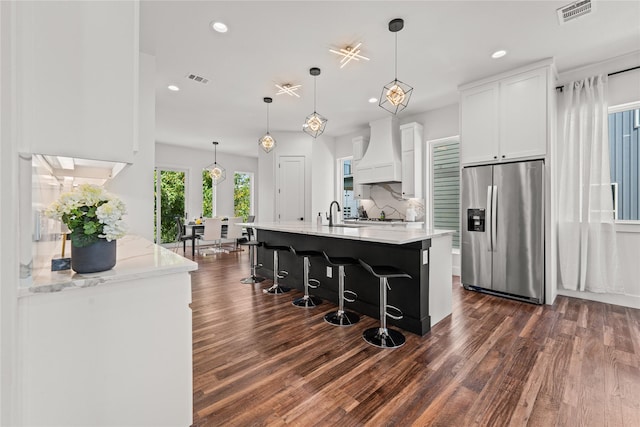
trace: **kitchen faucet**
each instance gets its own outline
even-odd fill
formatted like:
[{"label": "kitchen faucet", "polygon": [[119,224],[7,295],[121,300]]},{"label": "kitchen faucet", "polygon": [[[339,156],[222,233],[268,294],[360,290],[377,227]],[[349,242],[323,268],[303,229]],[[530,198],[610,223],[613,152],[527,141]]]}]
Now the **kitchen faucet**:
[{"label": "kitchen faucet", "polygon": [[331,202],[329,209],[329,218],[328,216],[329,223],[329,227],[333,226],[334,225],[333,223],[332,208],[335,203],[337,207],[336,218],[337,220],[337,212],[339,212],[341,211],[340,206],[338,202],[334,200],[334,201]]}]

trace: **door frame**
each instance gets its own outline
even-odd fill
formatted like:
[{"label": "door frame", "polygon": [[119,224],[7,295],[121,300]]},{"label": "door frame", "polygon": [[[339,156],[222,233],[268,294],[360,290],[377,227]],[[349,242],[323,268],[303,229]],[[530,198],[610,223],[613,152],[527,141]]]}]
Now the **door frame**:
[{"label": "door frame", "polygon": [[283,159],[294,158],[302,159],[304,181],[302,186],[303,194],[303,213],[305,220],[309,220],[308,216],[310,213],[307,204],[307,198],[308,175],[306,160],[306,156],[302,155],[279,155],[276,160],[275,171],[275,215],[274,220],[279,222],[281,217],[280,202],[280,191],[281,187],[280,182],[281,168],[280,166]]}]

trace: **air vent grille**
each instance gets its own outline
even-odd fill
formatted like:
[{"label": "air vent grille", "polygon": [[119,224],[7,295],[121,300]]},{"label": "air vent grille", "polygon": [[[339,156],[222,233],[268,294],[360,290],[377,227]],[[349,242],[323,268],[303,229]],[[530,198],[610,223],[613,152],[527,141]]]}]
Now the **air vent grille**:
[{"label": "air vent grille", "polygon": [[565,23],[587,14],[591,13],[593,9],[591,0],[583,0],[572,3],[561,8],[557,9],[557,14],[559,22],[561,25]]},{"label": "air vent grille", "polygon": [[210,80],[210,79],[207,78],[196,74],[188,74],[186,77],[192,81],[204,84],[208,84]]}]

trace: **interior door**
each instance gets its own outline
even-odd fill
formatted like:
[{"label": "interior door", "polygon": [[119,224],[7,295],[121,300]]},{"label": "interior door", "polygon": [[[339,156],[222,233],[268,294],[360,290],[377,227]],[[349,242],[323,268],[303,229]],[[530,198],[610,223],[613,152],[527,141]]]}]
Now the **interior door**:
[{"label": "interior door", "polygon": [[493,188],[493,166],[480,166],[478,167],[467,167],[462,170],[461,181],[462,188],[461,205],[461,280],[464,285],[471,285],[491,289],[492,285],[491,205],[491,196]]},{"label": "interior door", "polygon": [[304,156],[280,156],[278,164],[278,181],[277,200],[278,198],[276,217],[278,221],[304,221],[305,217],[305,160]]}]

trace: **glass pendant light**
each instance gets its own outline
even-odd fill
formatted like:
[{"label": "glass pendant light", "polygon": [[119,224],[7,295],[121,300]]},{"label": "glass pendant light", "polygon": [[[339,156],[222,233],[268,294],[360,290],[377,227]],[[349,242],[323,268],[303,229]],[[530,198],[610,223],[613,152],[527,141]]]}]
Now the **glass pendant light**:
[{"label": "glass pendant light", "polygon": [[321,115],[316,112],[316,78],[321,72],[320,68],[314,67],[310,69],[310,73],[314,78],[314,112],[305,118],[305,122],[303,125],[303,131],[315,138],[323,133],[326,127],[327,119]]},{"label": "glass pendant light", "polygon": [[217,146],[220,142],[213,141],[215,155],[214,159],[214,163],[206,167],[212,180],[213,185],[216,185],[226,179],[226,169],[217,163]]},{"label": "glass pendant light", "polygon": [[397,33],[403,29],[404,23],[403,19],[397,18],[390,21],[388,25],[389,31],[395,33],[395,76],[394,80],[384,86],[380,97],[379,106],[392,113],[396,114],[407,106],[413,90],[413,88],[407,84],[397,79]]},{"label": "glass pendant light", "polygon": [[268,153],[274,149],[276,145],[276,140],[270,135],[269,130],[269,104],[273,101],[271,97],[266,97],[262,99],[267,105],[267,130],[264,136],[261,137],[258,141],[259,146],[266,152]]}]

